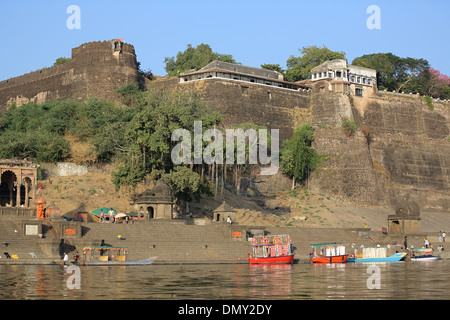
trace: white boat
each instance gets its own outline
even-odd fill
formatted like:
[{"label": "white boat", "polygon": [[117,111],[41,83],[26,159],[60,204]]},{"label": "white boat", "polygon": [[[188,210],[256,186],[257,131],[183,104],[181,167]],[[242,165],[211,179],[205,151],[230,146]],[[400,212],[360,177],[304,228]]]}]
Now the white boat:
[{"label": "white boat", "polygon": [[434,250],[431,248],[420,248],[416,249],[412,249],[411,252],[411,261],[432,261],[439,260],[442,258],[438,255],[434,255],[433,252]]}]

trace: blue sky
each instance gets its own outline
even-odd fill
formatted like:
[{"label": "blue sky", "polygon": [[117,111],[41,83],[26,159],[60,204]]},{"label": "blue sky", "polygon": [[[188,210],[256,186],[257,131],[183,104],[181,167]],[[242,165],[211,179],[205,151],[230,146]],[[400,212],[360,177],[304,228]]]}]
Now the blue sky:
[{"label": "blue sky", "polygon": [[[201,43],[209,44],[215,52],[232,55],[238,61],[245,65],[257,67],[265,63],[274,63],[286,67],[286,61],[291,55],[299,56],[299,48],[313,45],[326,46],[332,50],[345,52],[350,63],[355,58],[364,54],[383,52],[391,52],[401,57],[426,58],[432,67],[450,76],[450,26],[448,17],[450,13],[450,1],[444,0],[417,1],[351,0],[338,1],[268,0],[189,1],[99,0],[44,0],[40,1],[17,0],[13,1],[2,1],[0,5],[0,28],[2,32],[2,48],[0,52],[0,81],[45,67],[51,66],[58,57],[70,57],[72,48],[87,42],[121,38],[135,46],[137,56],[144,70],[151,69],[155,75],[165,75],[163,58],[175,56],[179,51],[184,51],[189,43],[195,46]],[[69,30],[65,23],[70,16],[66,9],[71,5],[77,5],[81,11],[81,30]],[[371,15],[366,12],[369,5],[377,5],[381,11],[381,29],[370,30],[365,24]]]}]

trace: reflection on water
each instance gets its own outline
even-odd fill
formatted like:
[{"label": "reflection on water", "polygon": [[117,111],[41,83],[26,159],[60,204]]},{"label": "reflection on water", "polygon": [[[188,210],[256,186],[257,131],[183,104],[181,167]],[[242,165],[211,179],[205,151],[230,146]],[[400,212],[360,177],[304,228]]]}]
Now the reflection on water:
[{"label": "reflection on water", "polygon": [[447,289],[450,284],[450,276],[447,272],[449,265],[449,261],[433,261],[428,263],[420,262],[406,262],[378,264],[380,289],[370,289],[367,284],[370,273],[366,273],[370,264],[348,264],[320,265],[305,263],[290,265],[248,265],[244,264],[208,265],[156,265],[136,267],[80,267],[80,289],[69,289],[67,281],[71,274],[67,274],[67,267],[57,266],[0,266],[0,299],[50,299],[54,300],[63,299],[102,300],[129,299],[176,300],[180,299],[219,300],[243,299],[280,300],[331,299],[335,300],[380,299],[449,299],[450,295]]}]

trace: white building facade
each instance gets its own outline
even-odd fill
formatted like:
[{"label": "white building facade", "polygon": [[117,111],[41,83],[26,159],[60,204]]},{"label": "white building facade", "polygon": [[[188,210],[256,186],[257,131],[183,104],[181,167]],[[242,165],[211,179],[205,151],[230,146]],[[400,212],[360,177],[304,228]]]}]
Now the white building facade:
[{"label": "white building facade", "polygon": [[352,65],[349,65],[345,59],[338,59],[327,61],[312,69],[311,70],[311,81],[314,82],[324,80],[329,83],[329,91],[341,93],[346,93],[357,96],[366,96],[376,88],[376,70]]}]

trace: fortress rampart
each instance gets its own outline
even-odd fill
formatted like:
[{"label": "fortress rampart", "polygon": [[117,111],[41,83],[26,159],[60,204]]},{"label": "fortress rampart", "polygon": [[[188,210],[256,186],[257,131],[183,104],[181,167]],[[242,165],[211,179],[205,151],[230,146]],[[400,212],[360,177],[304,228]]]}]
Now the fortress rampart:
[{"label": "fortress rampart", "polygon": [[138,69],[135,51],[132,45],[124,43],[119,40],[112,40],[100,42],[91,42],[72,49],[72,56],[70,61],[62,65],[43,69],[0,82],[0,111],[14,103],[18,106],[29,102],[42,103],[48,101],[61,100],[65,99],[82,100],[90,96],[109,101],[115,101],[117,97],[115,90],[128,83],[138,81]]},{"label": "fortress rampart", "polygon": [[[361,96],[353,95],[348,92],[332,92],[325,79],[309,82],[308,89],[299,84],[284,84],[278,79],[271,79],[270,83],[257,83],[237,69],[229,79],[224,78],[222,70],[210,69],[197,73],[187,74],[182,80],[178,77],[147,82],[148,88],[158,90],[173,89],[195,90],[207,107],[222,114],[224,127],[229,128],[241,123],[250,122],[272,129],[280,129],[280,140],[290,139],[295,129],[305,123],[311,123],[316,130],[315,148],[330,159],[310,178],[309,185],[322,193],[359,204],[394,206],[404,194],[410,194],[423,210],[436,210],[448,212],[450,207],[450,110],[447,103],[435,102],[432,111],[424,100],[416,97],[387,95],[378,93],[375,86],[366,88]],[[83,100],[90,96],[111,101],[117,100],[116,89],[128,83],[138,81],[138,69],[134,47],[117,40],[87,43],[73,49],[71,61],[62,65],[33,72],[25,75],[0,82],[0,112],[13,103],[19,105],[29,102],[39,103],[63,99]],[[360,131],[353,137],[347,137],[342,131],[340,116],[364,120],[365,125],[373,129],[373,137],[369,142]]]}]

